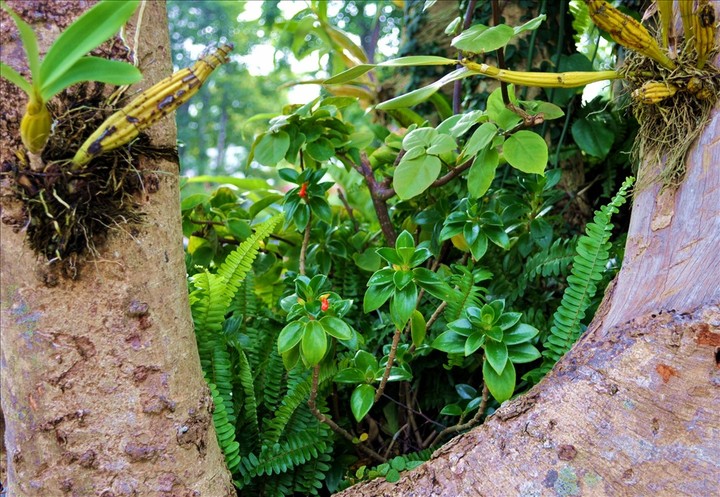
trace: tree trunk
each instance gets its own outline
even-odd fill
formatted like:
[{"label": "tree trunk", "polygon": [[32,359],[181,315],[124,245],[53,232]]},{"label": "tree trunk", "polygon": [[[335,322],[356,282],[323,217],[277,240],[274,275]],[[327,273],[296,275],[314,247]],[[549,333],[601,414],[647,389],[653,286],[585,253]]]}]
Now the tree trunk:
[{"label": "tree trunk", "polygon": [[[188,306],[178,201],[178,162],[142,158],[137,169],[157,172],[159,191],[142,195],[143,223],[113,229],[97,255],[84,263],[76,280],[60,278],[52,288],[39,279],[47,266],[24,244],[24,234],[3,223],[1,230],[2,324],[0,366],[7,460],[7,496],[226,496],[235,495],[212,426],[212,401],[202,375]],[[127,27],[125,41],[133,43],[137,22],[141,24],[137,53],[143,75],[142,89],[169,74],[171,68],[164,1],[142,2],[135,20]],[[42,53],[63,28],[92,3],[18,0],[7,3],[39,30]],[[18,147],[18,128],[26,97],[4,80],[1,87],[4,107],[0,128],[2,162],[12,161],[12,151]],[[3,61],[27,73],[17,34],[6,13],[2,12]],[[153,146],[175,147],[175,127],[172,119],[165,119],[148,133]],[[12,205],[3,204],[3,221],[12,217]]]},{"label": "tree trunk", "polygon": [[453,440],[435,452],[431,460],[392,484],[380,479],[350,488],[339,495],[347,497],[372,496],[594,496],[707,496],[720,494],[720,249],[720,112],[715,108],[713,118],[689,154],[687,176],[677,191],[660,193],[658,184],[636,193],[623,268],[610,288],[590,328],[578,343],[540,384],[524,395],[503,405],[485,424]]}]

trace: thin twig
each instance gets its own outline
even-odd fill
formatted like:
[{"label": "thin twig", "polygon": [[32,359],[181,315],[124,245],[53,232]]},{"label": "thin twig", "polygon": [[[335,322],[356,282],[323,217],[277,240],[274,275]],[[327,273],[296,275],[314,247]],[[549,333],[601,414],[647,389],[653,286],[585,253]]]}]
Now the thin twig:
[{"label": "thin twig", "polygon": [[397,329],[394,334],[392,343],[390,351],[388,355],[388,360],[380,383],[376,392],[374,402],[377,402],[382,396],[389,377],[393,365],[402,331],[403,330]]},{"label": "thin twig", "polygon": [[356,444],[353,435],[338,425],[331,419],[326,416],[317,408],[316,401],[318,390],[320,366],[316,365],[313,369],[312,384],[308,405],[312,413],[319,421],[328,425],[334,431],[356,446],[360,450],[375,460],[381,463],[386,462],[386,459],[376,452],[363,444]]},{"label": "thin twig", "polygon": [[[492,0],[492,14],[493,26],[496,26],[500,24],[500,10],[498,0]],[[506,107],[510,105],[511,103],[509,98],[508,87],[507,83],[501,81],[501,91],[503,102]],[[497,53],[498,69],[506,69],[506,66],[504,56],[504,47],[497,48]]]},{"label": "thin twig", "polygon": [[359,224],[355,218],[353,212],[352,208],[348,202],[342,190],[343,189],[338,189],[338,196],[343,204],[346,211],[350,219],[353,224],[356,234],[359,230]]},{"label": "thin twig", "polygon": [[486,409],[489,396],[489,392],[486,384],[483,385],[481,402],[477,412],[475,414],[469,421],[448,427],[438,434],[435,438],[438,440],[442,440],[445,436],[471,428],[476,425],[484,414]]},{"label": "thin twig", "polygon": [[[459,114],[461,110],[462,92],[462,80],[458,80],[454,82],[453,93],[453,114]],[[466,9],[463,25],[463,31],[468,29],[471,25],[476,5],[476,0],[470,0]],[[458,60],[462,60],[463,55],[461,51],[458,55]],[[462,65],[458,64],[455,68],[459,69]]]}]

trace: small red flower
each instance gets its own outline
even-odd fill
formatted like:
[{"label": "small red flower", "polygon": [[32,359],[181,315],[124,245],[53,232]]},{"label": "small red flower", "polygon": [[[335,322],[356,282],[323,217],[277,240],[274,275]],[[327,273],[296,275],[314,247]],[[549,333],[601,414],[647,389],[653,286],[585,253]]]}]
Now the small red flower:
[{"label": "small red flower", "polygon": [[320,298],[321,302],[321,310],[322,312],[326,312],[329,308],[330,307],[329,302],[327,296],[323,296]]},{"label": "small red flower", "polygon": [[306,182],[301,185],[299,193],[298,196],[306,200],[308,195],[307,192],[308,183]]}]

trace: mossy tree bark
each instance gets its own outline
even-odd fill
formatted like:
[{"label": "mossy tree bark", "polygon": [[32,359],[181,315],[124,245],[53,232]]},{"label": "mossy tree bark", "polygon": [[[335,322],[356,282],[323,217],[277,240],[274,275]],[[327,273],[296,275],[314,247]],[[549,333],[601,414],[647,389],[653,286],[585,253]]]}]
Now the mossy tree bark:
[{"label": "mossy tree bark", "polygon": [[[62,495],[225,496],[235,495],[212,425],[212,401],[202,376],[188,305],[179,211],[178,162],[141,158],[138,170],[154,172],[160,188],[154,194],[146,190],[139,199],[145,220],[136,226],[120,225],[82,266],[77,280],[59,278],[52,287],[47,285],[46,264],[23,243],[23,231],[1,224],[2,327],[0,364],[7,461],[7,492],[14,497]],[[145,88],[170,73],[171,67],[164,1],[144,2],[126,31],[126,41],[135,47],[144,79],[137,89]],[[42,53],[64,27],[94,2],[9,0],[8,4],[39,31]],[[19,146],[18,129],[26,98],[18,90],[2,80],[3,114],[0,124],[1,162],[13,161],[12,151]],[[2,60],[27,75],[27,68],[17,34],[7,15],[2,11]],[[176,145],[174,120],[165,119],[149,132],[152,146],[172,148]],[[17,213],[11,201],[3,201],[2,219],[10,222]]]},{"label": "mossy tree bark", "polygon": [[[379,496],[618,496],[694,496],[717,495],[720,483],[720,249],[720,110],[715,109],[712,120],[687,157],[687,174],[682,185],[674,193],[655,184],[636,193],[622,272],[607,290],[602,306],[584,337],[540,384],[524,395],[503,405],[485,424],[457,438],[436,451],[431,460],[392,484],[380,479],[341,492],[342,497]],[[658,166],[645,163],[647,171]]]}]

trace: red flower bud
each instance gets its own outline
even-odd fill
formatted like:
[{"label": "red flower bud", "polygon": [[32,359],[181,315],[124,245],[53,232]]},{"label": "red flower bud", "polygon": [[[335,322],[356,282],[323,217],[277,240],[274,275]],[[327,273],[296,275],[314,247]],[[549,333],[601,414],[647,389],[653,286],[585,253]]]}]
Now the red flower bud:
[{"label": "red flower bud", "polygon": [[306,182],[301,185],[299,193],[299,197],[304,198],[302,199],[307,199],[307,191],[308,183]]},{"label": "red flower bud", "polygon": [[320,300],[321,300],[321,310],[322,312],[326,312],[329,308],[330,307],[328,299],[326,296],[322,296]]}]

